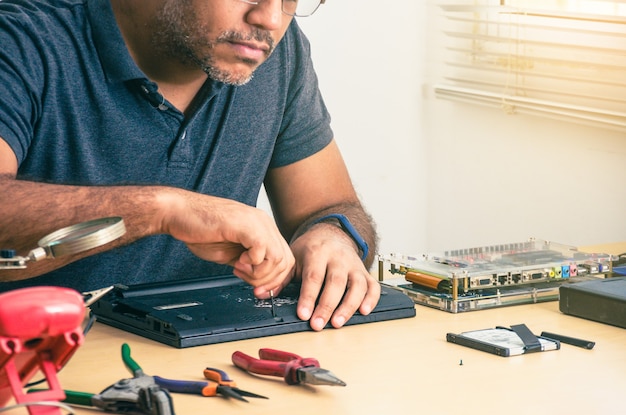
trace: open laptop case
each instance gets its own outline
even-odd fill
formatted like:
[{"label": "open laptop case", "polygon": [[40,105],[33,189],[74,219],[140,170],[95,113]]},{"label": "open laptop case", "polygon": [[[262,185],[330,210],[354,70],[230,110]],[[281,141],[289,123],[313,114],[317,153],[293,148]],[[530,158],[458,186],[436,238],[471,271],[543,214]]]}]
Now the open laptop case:
[{"label": "open laptop case", "polygon": [[[181,348],[311,330],[307,321],[300,320],[295,313],[300,286],[296,284],[289,284],[275,299],[275,318],[272,314],[270,301],[256,299],[250,286],[235,276],[211,277],[163,283],[151,283],[132,286],[118,286],[91,307],[100,322],[176,347]],[[345,325],[350,325],[411,317],[415,316],[415,304],[406,294],[394,289],[382,287],[382,293],[377,307],[368,315],[355,314]]]}]

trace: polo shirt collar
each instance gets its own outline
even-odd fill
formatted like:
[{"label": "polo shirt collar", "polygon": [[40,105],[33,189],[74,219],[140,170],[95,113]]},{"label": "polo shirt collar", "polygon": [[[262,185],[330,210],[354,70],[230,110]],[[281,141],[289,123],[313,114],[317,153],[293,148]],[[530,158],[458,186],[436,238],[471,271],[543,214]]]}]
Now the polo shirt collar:
[{"label": "polo shirt collar", "polygon": [[146,75],[140,69],[132,58],[122,36],[119,28],[109,0],[87,0],[87,14],[92,28],[94,41],[105,75],[110,82],[122,82],[135,79],[147,79]]}]

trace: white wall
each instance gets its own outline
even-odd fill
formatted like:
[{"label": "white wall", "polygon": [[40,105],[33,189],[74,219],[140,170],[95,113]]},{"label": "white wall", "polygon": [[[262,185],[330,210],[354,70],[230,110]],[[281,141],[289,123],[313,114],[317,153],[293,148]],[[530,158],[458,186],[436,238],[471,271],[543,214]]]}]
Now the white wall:
[{"label": "white wall", "polygon": [[440,13],[433,0],[396,0],[391,3],[356,0],[328,0],[313,17],[299,20],[311,41],[321,88],[333,118],[333,128],[361,198],[376,220],[381,238],[380,252],[415,253],[522,241],[531,236],[577,246],[626,240],[626,221],[623,216],[626,202],[626,136],[620,133],[525,115],[506,115],[498,110],[436,99],[431,91],[440,61],[440,44],[437,23]]},{"label": "white wall", "polygon": [[420,139],[423,126],[421,121],[422,103],[420,91],[424,67],[422,53],[423,5],[421,1],[405,0],[396,3],[402,7],[386,7],[384,2],[353,0],[328,0],[314,16],[299,21],[311,41],[321,88],[333,119],[332,126],[358,192],[366,207],[376,220],[381,238],[381,249],[397,251],[426,247],[426,234],[424,224],[426,209],[425,153],[423,149],[424,141]]}]

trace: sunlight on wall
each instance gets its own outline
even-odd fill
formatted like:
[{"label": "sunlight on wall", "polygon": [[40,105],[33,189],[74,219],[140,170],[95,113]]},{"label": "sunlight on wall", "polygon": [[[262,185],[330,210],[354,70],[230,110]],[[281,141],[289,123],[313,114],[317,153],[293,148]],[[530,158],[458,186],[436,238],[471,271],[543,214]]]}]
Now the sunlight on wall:
[{"label": "sunlight on wall", "polygon": [[502,0],[500,4],[516,7],[530,7],[556,11],[563,11],[575,13],[581,13],[608,16],[626,16],[626,4],[617,1],[587,0]]}]

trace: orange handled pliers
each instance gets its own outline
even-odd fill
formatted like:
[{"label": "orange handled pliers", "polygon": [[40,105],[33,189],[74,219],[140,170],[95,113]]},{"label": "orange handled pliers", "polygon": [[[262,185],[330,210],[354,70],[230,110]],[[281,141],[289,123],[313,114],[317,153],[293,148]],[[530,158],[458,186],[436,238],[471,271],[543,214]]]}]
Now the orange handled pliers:
[{"label": "orange handled pliers", "polygon": [[171,392],[178,393],[198,394],[206,397],[210,397],[219,395],[236,399],[241,401],[248,402],[243,396],[258,398],[268,399],[267,397],[242,390],[237,388],[235,383],[228,376],[225,372],[218,369],[210,368],[205,368],[204,375],[209,381],[187,381],[166,379],[156,376],[154,378],[157,384],[165,388]]},{"label": "orange handled pliers", "polygon": [[[267,397],[247,391],[238,388],[236,382],[229,378],[226,372],[215,368],[207,367],[203,372],[206,379],[210,380],[209,384],[213,385],[211,389],[214,389],[213,396],[217,393],[229,397],[248,402],[243,396],[255,398],[268,399]],[[205,388],[207,392],[209,391]]]}]

